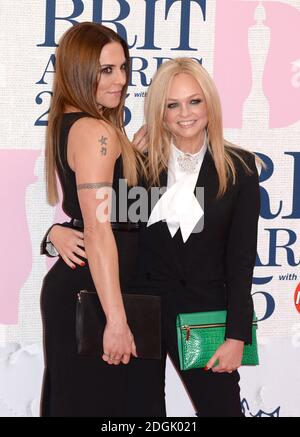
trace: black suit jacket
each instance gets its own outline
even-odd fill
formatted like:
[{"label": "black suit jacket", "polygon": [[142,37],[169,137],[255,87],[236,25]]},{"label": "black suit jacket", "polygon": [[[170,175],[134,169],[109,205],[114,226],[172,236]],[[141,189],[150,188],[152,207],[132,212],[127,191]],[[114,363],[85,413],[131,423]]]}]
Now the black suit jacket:
[{"label": "black suit jacket", "polygon": [[[248,175],[239,160],[233,156],[237,171],[237,180],[234,186],[231,181],[224,196],[219,199],[216,198],[218,187],[218,177],[212,157],[208,151],[206,152],[197,182],[197,187],[204,187],[204,227],[200,233],[193,233],[184,244],[179,230],[172,239],[166,222],[159,222],[148,227],[144,224],[140,233],[139,255],[133,285],[140,288],[157,289],[162,293],[178,291],[194,297],[198,307],[189,307],[189,312],[198,311],[227,309],[226,337],[243,340],[246,344],[252,341],[251,329],[253,314],[253,303],[251,293],[253,270],[256,256],[257,236],[257,228],[260,206],[258,175],[253,155],[241,149],[239,152],[252,170],[252,174]],[[167,186],[167,173],[161,173],[161,186]]]}]

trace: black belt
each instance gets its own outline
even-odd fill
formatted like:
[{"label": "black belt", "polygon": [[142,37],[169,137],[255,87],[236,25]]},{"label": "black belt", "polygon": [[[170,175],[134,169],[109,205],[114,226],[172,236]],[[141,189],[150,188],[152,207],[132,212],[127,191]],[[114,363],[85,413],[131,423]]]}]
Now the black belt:
[{"label": "black belt", "polygon": [[[119,223],[111,222],[111,227],[113,230],[128,231],[135,231],[139,230],[140,226],[140,224],[139,223],[135,223],[129,222]],[[78,228],[83,228],[84,227],[83,220],[74,218],[70,221],[71,225]]]}]

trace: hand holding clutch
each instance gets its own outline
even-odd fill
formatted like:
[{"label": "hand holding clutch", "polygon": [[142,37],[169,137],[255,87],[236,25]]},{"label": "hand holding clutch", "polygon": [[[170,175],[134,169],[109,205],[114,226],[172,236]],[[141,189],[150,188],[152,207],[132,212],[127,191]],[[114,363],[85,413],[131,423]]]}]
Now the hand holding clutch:
[{"label": "hand holding clutch", "polygon": [[[207,370],[212,370],[213,372],[222,373],[226,372],[231,373],[235,370],[241,366],[243,355],[244,346],[244,342],[240,340],[232,339],[227,338],[225,342],[219,347],[210,359],[206,365],[204,369]],[[218,361],[217,365],[214,364]]]},{"label": "hand holding clutch", "polygon": [[[178,314],[176,322],[177,326],[177,330],[178,350],[181,370],[188,370],[196,368],[204,368],[220,347],[223,349],[228,347],[228,344],[225,348],[225,335],[227,314],[225,310],[223,311],[213,311],[193,313]],[[257,324],[256,316],[254,315],[252,326],[252,344],[244,345],[241,365],[258,365],[259,361],[257,347],[257,340],[256,336]]]},{"label": "hand holding clutch", "polygon": [[[153,359],[161,359],[161,318],[160,297],[152,295],[142,295],[131,293],[126,294],[122,294],[128,325],[134,337],[138,358]],[[98,297],[97,293],[94,291],[81,290],[78,294],[76,313],[76,329],[77,351],[79,355],[96,355],[103,354],[103,335],[106,324],[106,318]]]}]

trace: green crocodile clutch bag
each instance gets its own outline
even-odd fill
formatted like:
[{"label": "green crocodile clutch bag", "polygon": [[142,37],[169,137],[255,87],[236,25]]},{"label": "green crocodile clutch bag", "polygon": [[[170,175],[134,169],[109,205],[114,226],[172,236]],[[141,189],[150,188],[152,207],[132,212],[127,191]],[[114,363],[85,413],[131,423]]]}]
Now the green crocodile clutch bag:
[{"label": "green crocodile clutch bag", "polygon": [[[178,347],[180,366],[180,370],[186,370],[204,367],[220,345],[225,342],[226,316],[226,311],[211,311],[205,312],[178,314],[176,322]],[[254,314],[252,329],[252,344],[244,346],[242,365],[258,365],[259,361],[257,349],[257,340],[256,336],[257,324],[257,319]]]}]

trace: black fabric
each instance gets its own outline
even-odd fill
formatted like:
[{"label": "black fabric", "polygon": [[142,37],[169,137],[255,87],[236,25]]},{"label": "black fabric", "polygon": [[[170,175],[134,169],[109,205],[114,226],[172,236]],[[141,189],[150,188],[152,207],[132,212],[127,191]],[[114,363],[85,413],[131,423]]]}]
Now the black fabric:
[{"label": "black fabric", "polygon": [[[45,366],[41,408],[41,415],[45,417],[102,417],[143,416],[165,416],[164,389],[164,369],[160,360],[141,360],[132,358],[129,364],[116,366],[105,363],[100,356],[81,356],[77,354],[75,322],[77,292],[82,289],[95,289],[87,262],[85,267],[77,266],[75,270],[70,269],[60,257],[44,279],[41,295],[41,308],[44,332]],[[60,155],[64,168],[59,168],[59,175],[62,186],[64,211],[71,217],[82,218],[76,190],[75,175],[67,164],[66,153],[68,133],[73,123],[86,115],[82,112],[64,115],[61,128]],[[122,290],[127,291],[129,277],[133,269],[137,250],[138,232],[122,232],[114,231],[119,257],[120,279]],[[113,184],[118,195],[118,182],[122,175],[121,157],[115,164]]]},{"label": "black fabric", "polygon": [[77,352],[75,325],[76,305],[76,290],[86,287],[94,287],[88,267],[78,267],[73,271],[60,258],[46,276],[42,292],[41,303],[43,320],[46,366],[44,378],[41,415],[45,417],[84,417],[165,416],[164,391],[164,371],[161,360],[141,360],[132,358],[128,365],[110,366],[102,360],[101,356],[80,356]]}]

